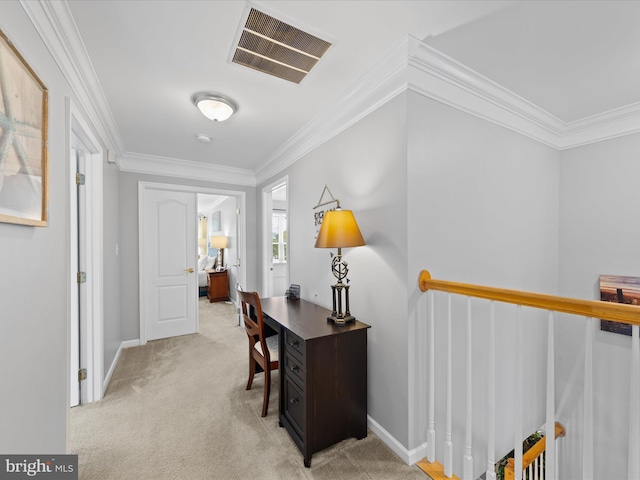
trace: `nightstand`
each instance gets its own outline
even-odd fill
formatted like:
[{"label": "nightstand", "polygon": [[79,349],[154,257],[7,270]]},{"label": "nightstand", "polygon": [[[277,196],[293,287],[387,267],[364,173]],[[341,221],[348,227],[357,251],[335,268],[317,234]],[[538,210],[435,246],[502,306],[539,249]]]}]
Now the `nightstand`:
[{"label": "nightstand", "polygon": [[221,271],[207,270],[208,278],[208,291],[207,296],[210,302],[210,303],[229,300],[229,288],[227,270]]}]

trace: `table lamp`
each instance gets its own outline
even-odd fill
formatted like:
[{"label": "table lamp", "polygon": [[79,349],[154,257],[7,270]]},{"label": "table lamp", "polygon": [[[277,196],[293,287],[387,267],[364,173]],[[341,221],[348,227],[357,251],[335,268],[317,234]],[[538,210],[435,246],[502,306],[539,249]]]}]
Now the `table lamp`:
[{"label": "table lamp", "polygon": [[224,254],[223,251],[227,246],[227,236],[210,236],[210,244],[211,248],[217,248],[217,253],[216,270],[219,271],[224,268],[223,259]]},{"label": "table lamp", "polygon": [[[333,258],[331,266],[333,275],[338,279],[337,283],[331,286],[333,295],[333,304],[332,315],[327,319],[338,325],[344,325],[349,322],[355,322],[355,317],[350,314],[349,295],[349,285],[344,284],[342,280],[350,281],[346,277],[348,273],[348,264],[342,258],[341,248],[352,247],[365,245],[364,241],[352,211],[339,209],[325,212],[315,245],[316,248],[337,248],[339,252],[335,256],[331,254]],[[345,306],[343,313],[343,289]]]}]

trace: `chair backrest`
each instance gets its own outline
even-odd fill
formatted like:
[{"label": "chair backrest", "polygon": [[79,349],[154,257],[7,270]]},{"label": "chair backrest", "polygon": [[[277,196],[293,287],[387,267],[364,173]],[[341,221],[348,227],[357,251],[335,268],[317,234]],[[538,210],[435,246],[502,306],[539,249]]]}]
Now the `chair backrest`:
[{"label": "chair backrest", "polygon": [[257,292],[245,292],[237,289],[238,296],[241,303],[241,314],[244,321],[245,328],[250,342],[250,347],[253,348],[256,343],[260,343],[264,357],[269,361],[269,351],[266,344],[264,329],[264,322],[260,299]]},{"label": "chair backrest", "polygon": [[[236,282],[236,292],[242,292],[245,290],[244,289],[241,284],[242,283]],[[240,326],[242,319],[242,312],[239,310],[237,311],[238,315],[238,326]],[[239,295],[238,297],[238,301],[240,301]]]}]

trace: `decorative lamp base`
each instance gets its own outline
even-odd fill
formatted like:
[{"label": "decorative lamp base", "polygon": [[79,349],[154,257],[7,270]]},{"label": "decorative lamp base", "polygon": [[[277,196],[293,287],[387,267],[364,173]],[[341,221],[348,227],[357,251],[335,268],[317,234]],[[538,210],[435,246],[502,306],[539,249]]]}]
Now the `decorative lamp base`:
[{"label": "decorative lamp base", "polygon": [[[337,284],[331,286],[333,295],[333,304],[332,315],[326,319],[340,326],[351,322],[355,322],[355,317],[351,315],[349,303],[349,286],[344,284],[339,280]],[[344,299],[345,307],[343,311],[343,301]]]},{"label": "decorative lamp base", "polygon": [[224,256],[223,249],[218,249],[217,255],[216,266],[216,271],[220,271],[224,270],[224,263],[223,256]]},{"label": "decorative lamp base", "polygon": [[347,323],[351,323],[355,322],[356,318],[353,316],[343,316],[345,317],[329,316],[331,317],[327,317],[327,320],[334,323],[338,326],[343,326],[347,324]]}]

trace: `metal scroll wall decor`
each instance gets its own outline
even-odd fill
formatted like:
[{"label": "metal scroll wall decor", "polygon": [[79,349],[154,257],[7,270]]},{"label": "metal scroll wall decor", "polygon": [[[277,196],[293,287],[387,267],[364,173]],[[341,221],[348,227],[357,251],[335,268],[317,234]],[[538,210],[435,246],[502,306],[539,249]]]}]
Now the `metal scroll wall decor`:
[{"label": "metal scroll wall decor", "polygon": [[[314,214],[314,220],[315,232],[314,239],[316,239],[326,212],[340,208],[339,200],[334,198],[332,194],[327,185],[325,185],[318,203],[314,208],[313,206]],[[326,193],[330,199],[325,199]]]}]

